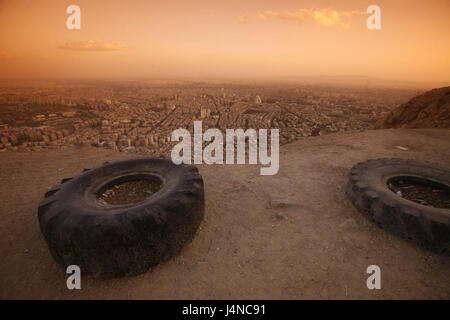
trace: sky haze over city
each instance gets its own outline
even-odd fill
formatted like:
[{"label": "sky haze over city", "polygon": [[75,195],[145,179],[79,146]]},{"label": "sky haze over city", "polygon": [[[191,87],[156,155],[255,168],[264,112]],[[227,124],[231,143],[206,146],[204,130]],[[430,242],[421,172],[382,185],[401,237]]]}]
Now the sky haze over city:
[{"label": "sky haze over city", "polygon": [[[240,79],[272,79],[314,77],[346,77],[359,76],[390,80],[421,82],[448,82],[450,78],[450,19],[450,1],[444,0],[416,1],[311,0],[211,1],[147,1],[139,0],[121,1],[75,0],[68,1],[44,0],[40,1],[0,0],[0,79],[37,79],[122,78],[213,78]],[[381,9],[381,30],[369,30],[366,25],[368,5],[377,4]],[[75,4],[81,8],[81,30],[67,30],[67,6]]]}]

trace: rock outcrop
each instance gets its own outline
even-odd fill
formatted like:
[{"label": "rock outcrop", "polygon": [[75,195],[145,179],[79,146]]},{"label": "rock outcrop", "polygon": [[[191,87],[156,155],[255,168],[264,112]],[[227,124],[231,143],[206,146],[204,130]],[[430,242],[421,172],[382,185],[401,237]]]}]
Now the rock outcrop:
[{"label": "rock outcrop", "polygon": [[408,102],[399,106],[379,119],[376,123],[375,128],[450,128],[450,86],[448,86],[431,90],[421,95],[415,97]]}]

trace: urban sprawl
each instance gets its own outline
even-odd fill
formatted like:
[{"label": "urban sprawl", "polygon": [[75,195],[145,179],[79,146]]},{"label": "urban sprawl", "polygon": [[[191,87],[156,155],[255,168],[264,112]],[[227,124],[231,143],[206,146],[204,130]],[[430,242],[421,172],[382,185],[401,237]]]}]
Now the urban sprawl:
[{"label": "urban sprawl", "polygon": [[417,94],[417,90],[372,88],[362,85],[348,88],[335,86],[290,84],[242,84],[205,82],[161,81],[135,81],[93,82],[82,83],[71,82],[9,85],[0,88],[0,152],[24,152],[73,146],[90,146],[113,149],[123,152],[143,153],[158,156],[170,156],[171,148],[175,143],[170,141],[172,131],[182,127],[192,132],[194,120],[201,120],[205,131],[210,128],[227,129],[280,129],[280,145],[303,138],[343,131],[371,129],[380,116]]}]

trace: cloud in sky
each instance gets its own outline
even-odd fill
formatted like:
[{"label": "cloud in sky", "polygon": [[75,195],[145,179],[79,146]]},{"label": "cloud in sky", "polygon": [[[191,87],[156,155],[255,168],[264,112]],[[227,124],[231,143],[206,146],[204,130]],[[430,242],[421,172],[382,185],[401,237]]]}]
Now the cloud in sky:
[{"label": "cloud in sky", "polygon": [[312,22],[320,25],[327,26],[339,26],[343,28],[349,28],[351,23],[351,17],[355,15],[364,15],[366,12],[354,11],[340,11],[334,10],[330,8],[325,8],[321,9],[300,9],[296,11],[292,12],[288,11],[282,12],[267,10],[262,13],[260,12],[257,14],[260,19],[265,20],[272,18],[273,19],[279,19],[285,21],[289,21],[301,24],[302,23]]},{"label": "cloud in sky", "polygon": [[248,23],[248,16],[244,15],[242,15],[238,17],[239,21],[241,24],[245,24]]},{"label": "cloud in sky", "polygon": [[58,47],[61,49],[80,51],[117,51],[127,49],[128,47],[127,45],[119,42],[112,42],[97,40],[86,40],[88,41],[83,41],[69,42],[64,44]]}]

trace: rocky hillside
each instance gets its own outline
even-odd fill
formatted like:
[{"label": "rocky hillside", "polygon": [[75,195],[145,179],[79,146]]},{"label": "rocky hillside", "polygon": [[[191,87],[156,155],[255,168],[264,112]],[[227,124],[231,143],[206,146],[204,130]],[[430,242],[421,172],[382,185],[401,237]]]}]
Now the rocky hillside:
[{"label": "rocky hillside", "polygon": [[374,127],[379,128],[450,128],[450,86],[448,86],[431,90],[421,95],[415,97],[408,102],[401,105],[379,119]]}]

